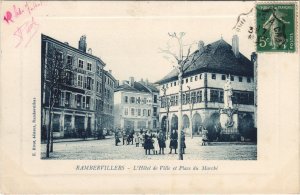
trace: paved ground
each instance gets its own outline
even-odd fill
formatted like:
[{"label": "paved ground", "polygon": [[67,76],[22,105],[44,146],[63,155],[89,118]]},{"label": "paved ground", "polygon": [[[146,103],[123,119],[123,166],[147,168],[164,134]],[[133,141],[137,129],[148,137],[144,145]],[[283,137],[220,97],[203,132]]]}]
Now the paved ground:
[{"label": "paved ground", "polygon": [[[99,160],[128,159],[145,160],[149,159],[160,160],[177,160],[179,155],[172,154],[168,154],[170,148],[166,148],[165,155],[149,155],[145,155],[145,150],[141,147],[137,147],[135,145],[123,145],[115,146],[113,137],[103,140],[92,140],[82,141],[74,140],[66,142],[66,141],[54,143],[54,152],[50,154],[50,159],[57,160],[57,159],[68,160]],[[195,136],[192,140],[191,138],[186,138],[186,154],[184,155],[184,159],[197,160],[256,160],[257,156],[257,148],[255,144],[249,143],[212,143],[208,146],[201,146],[200,138]],[[45,159],[46,144],[42,144],[42,158]],[[169,143],[167,139],[167,147]]]}]

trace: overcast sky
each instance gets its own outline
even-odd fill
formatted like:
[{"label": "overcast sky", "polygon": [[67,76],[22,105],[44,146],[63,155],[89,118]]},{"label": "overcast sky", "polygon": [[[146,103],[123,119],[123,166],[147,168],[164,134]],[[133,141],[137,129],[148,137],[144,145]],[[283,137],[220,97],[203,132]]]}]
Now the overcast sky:
[{"label": "overcast sky", "polygon": [[[146,13],[147,16],[137,13],[132,18],[132,14],[127,17],[118,17],[114,14],[108,15],[114,17],[48,17],[43,19],[47,25],[43,25],[41,32],[58,40],[64,42],[68,42],[72,46],[78,47],[78,41],[81,35],[85,34],[87,37],[87,47],[93,49],[93,54],[101,58],[106,64],[105,70],[111,70],[116,79],[121,80],[128,79],[131,75],[137,80],[148,78],[152,82],[159,80],[169,72],[172,68],[171,62],[163,57],[165,55],[159,52],[159,48],[164,48],[169,39],[168,32],[186,32],[185,41],[187,43],[197,42],[202,39],[206,44],[219,40],[222,36],[224,40],[231,44],[232,35],[238,33],[232,29],[236,22],[237,18],[240,13],[248,12],[252,8],[252,4],[243,4],[242,8],[240,4],[229,8],[222,7],[218,8],[201,4],[196,4],[192,6],[193,10],[189,12],[171,12],[156,18],[155,11]],[[240,36],[240,51],[248,58],[254,49],[246,34]],[[192,7],[184,7],[189,11]],[[152,7],[144,5],[147,9]],[[174,11],[179,6],[175,6]],[[210,7],[215,9],[208,10]],[[143,10],[142,9],[132,9],[134,10]],[[244,32],[248,31],[245,27]],[[68,16],[73,15],[70,12]],[[120,8],[126,10],[127,8]],[[191,15],[190,17],[186,13]]]}]

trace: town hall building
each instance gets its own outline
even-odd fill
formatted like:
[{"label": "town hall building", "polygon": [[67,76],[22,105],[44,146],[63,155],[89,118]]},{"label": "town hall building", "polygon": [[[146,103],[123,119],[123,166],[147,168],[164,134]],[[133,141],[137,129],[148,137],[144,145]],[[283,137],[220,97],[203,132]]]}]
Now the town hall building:
[{"label": "town hall building", "polygon": [[[220,132],[220,109],[224,107],[224,88],[227,78],[230,79],[233,90],[233,95],[232,99],[234,108],[238,110],[238,114],[239,122],[238,127],[240,135],[246,137],[250,137],[255,140],[256,127],[256,54],[252,53],[250,60],[239,52],[239,40],[237,34],[232,37],[232,46],[222,39],[206,45],[201,40],[198,45],[198,49],[189,57],[197,59],[193,64],[187,63],[185,64],[182,83],[183,84],[182,107],[183,127],[187,135],[197,135],[203,129],[207,129],[211,139],[218,139]],[[174,69],[160,80],[156,82],[159,86],[161,103],[160,114],[160,121],[161,127],[166,133],[169,124],[169,130],[178,129],[178,94],[179,90],[178,77],[178,71]]]}]

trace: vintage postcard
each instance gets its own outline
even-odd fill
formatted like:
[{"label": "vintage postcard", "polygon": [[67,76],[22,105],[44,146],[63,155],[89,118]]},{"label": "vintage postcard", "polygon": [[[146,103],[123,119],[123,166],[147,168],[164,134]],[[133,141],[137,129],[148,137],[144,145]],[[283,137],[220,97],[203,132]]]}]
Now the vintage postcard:
[{"label": "vintage postcard", "polygon": [[137,2],[89,1],[0,1],[1,15],[1,68],[0,179],[0,193],[92,193],[97,194],[120,193],[159,193],[163,194],[186,193],[300,193],[299,130],[299,3],[295,1],[213,1],[192,2],[166,1],[161,2],[147,1]]}]

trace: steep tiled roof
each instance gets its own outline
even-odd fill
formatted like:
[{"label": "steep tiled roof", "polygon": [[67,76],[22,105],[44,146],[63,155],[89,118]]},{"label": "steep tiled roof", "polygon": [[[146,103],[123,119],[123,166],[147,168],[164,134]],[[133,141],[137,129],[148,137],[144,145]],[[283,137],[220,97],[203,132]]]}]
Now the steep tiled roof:
[{"label": "steep tiled roof", "polygon": [[[232,50],[232,46],[230,45],[222,39],[205,46],[202,52],[196,51],[189,56],[189,62],[193,58],[197,60],[192,64],[187,62],[184,67],[184,73],[183,77],[203,72],[212,72],[216,73],[237,75],[244,76],[253,76],[253,63],[243,55],[240,52],[238,57],[236,57]],[[160,80],[155,83],[159,84],[174,80],[178,78],[178,74],[176,69],[174,69]]]},{"label": "steep tiled roof", "polygon": [[155,92],[159,92],[159,91],[155,86],[154,84],[150,83],[149,82],[146,86],[144,83],[138,82],[134,82],[134,84],[135,85],[131,86],[128,84],[123,84],[119,86],[114,90],[117,91],[125,91],[140,92],[144,92],[148,93]]}]

